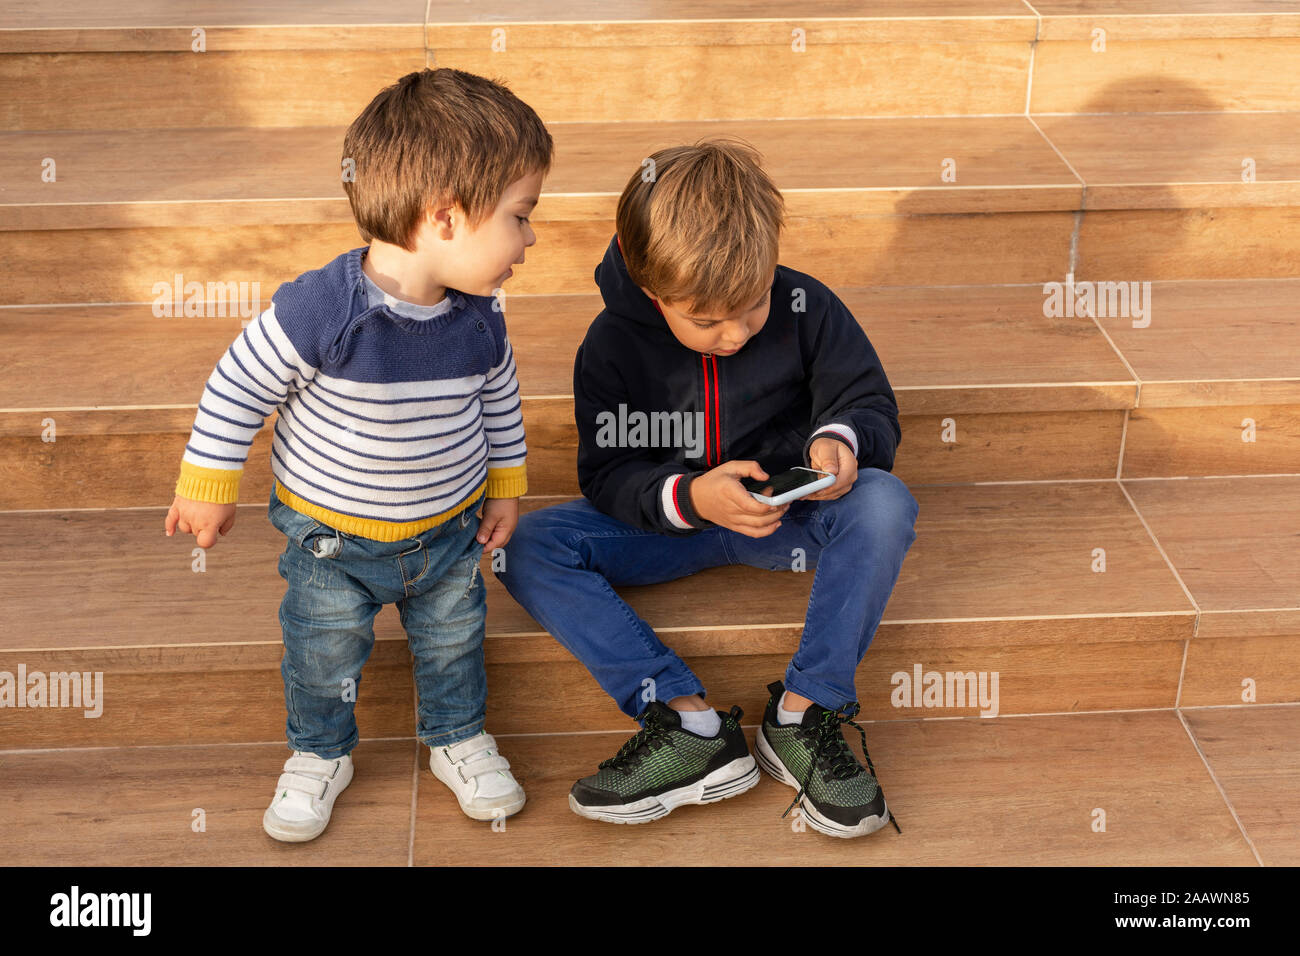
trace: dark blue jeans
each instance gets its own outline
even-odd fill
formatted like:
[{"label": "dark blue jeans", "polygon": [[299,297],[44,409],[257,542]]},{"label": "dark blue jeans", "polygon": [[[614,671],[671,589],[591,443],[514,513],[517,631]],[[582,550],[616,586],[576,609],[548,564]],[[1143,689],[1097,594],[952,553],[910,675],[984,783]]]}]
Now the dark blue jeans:
[{"label": "dark blue jeans", "polygon": [[785,687],[832,710],[856,699],[854,674],[871,641],[913,540],[919,506],[905,484],[890,472],[863,468],[850,492],[833,501],[793,501],[775,533],[758,539],[716,526],[682,537],[636,529],[599,511],[585,498],[526,513],[506,547],[505,569],[494,573],[515,599],[589,670],[625,713],[636,718],[645,708],[644,691],[650,687],[661,702],[706,691],[696,676],[614,590],[615,586],[650,584],[675,579],[717,565],[744,564],[775,571],[791,571],[796,547],[804,551],[807,567],[816,569],[800,644],[785,674]]},{"label": "dark blue jeans", "polygon": [[296,511],[277,499],[273,486],[268,507],[268,519],[289,538],[277,568],[288,585],[279,613],[285,650],[281,665],[287,714],[286,734],[291,748],[332,759],[352,751],[359,738],[354,712],[363,666],[374,646],[373,619],[385,603],[395,603],[414,658],[414,679],[419,698],[417,736],[424,743],[438,748],[474,737],[483,728],[486,704],[486,681],[482,648],[486,616],[485,590],[479,566],[484,546],[475,539],[480,525],[477,501],[459,515],[410,539],[384,543],[339,531]]}]

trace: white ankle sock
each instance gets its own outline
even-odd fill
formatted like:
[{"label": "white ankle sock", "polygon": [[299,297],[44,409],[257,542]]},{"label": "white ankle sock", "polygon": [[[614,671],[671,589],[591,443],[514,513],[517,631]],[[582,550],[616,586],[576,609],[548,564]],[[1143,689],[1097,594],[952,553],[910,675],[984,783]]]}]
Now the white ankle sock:
[{"label": "white ankle sock", "polygon": [[721,725],[721,719],[716,711],[709,709],[702,711],[677,711],[681,721],[682,728],[697,735],[705,737],[713,737],[717,735]]},{"label": "white ankle sock", "polygon": [[804,716],[805,711],[794,712],[786,710],[782,705],[784,698],[783,694],[782,700],[778,702],[777,715],[777,723],[780,725],[797,724],[801,724]]}]

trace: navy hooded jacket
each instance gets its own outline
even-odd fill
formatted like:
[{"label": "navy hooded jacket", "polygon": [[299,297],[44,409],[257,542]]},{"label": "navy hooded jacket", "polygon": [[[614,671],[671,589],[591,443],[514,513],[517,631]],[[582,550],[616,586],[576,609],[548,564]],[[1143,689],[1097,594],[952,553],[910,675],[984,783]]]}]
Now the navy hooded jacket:
[{"label": "navy hooded jacket", "polygon": [[[696,477],[726,461],[754,459],[772,476],[797,465],[810,466],[808,451],[816,438],[831,437],[851,447],[861,468],[874,467],[890,472],[901,437],[896,400],[880,362],[860,324],[832,291],[814,277],[779,265],[775,269],[768,321],[735,355],[702,354],[678,342],[657,306],[630,277],[615,236],[594,275],[606,306],[591,324],[574,360],[575,417],[579,435],[577,470],[582,493],[602,512],[643,530],[683,536],[711,526],[690,504],[690,484]],[[622,423],[635,423],[638,411],[642,421],[666,413],[686,413],[704,424],[704,441],[654,446]],[[619,421],[619,435],[633,440],[611,441],[611,425]]]}]

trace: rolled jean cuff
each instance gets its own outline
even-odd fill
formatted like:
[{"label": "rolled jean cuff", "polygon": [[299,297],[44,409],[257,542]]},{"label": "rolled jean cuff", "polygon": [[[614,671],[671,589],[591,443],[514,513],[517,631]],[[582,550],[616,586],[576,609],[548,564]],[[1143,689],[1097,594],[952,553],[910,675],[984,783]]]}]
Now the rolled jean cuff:
[{"label": "rolled jean cuff", "polygon": [[325,748],[323,752],[319,749],[296,746],[291,739],[287,743],[288,748],[293,751],[312,753],[316,756],[328,760],[335,760],[347,755],[359,744],[359,735],[354,734],[350,740],[341,745],[331,748]]},{"label": "rolled jean cuff", "polygon": [[786,690],[809,699],[828,710],[838,711],[848,702],[856,702],[855,692],[850,685],[849,696],[842,696],[845,691],[833,689],[827,685],[807,680],[795,669],[793,663],[787,668],[784,684]]},{"label": "rolled jean cuff", "polygon": [[422,743],[435,749],[454,745],[474,737],[484,730],[485,718],[481,718],[462,727],[440,733],[427,738],[419,737]]}]

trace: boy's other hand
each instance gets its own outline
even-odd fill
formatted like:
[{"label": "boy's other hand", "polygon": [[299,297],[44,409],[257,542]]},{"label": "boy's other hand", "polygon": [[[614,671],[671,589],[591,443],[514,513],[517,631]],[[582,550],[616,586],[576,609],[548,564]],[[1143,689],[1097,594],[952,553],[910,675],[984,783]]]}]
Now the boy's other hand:
[{"label": "boy's other hand", "polygon": [[517,498],[503,498],[497,499],[487,498],[482,507],[482,519],[476,538],[483,545],[486,552],[491,553],[495,548],[504,546],[510,538],[518,523],[519,509]]},{"label": "boy's other hand", "polygon": [[820,438],[814,441],[809,451],[811,467],[837,475],[834,484],[802,499],[808,501],[837,499],[848,492],[852,487],[858,475],[858,463],[850,448],[842,442],[831,438]]},{"label": "boy's other hand", "polygon": [[218,534],[224,536],[232,529],[236,515],[236,504],[218,504],[197,501],[176,495],[165,519],[165,534],[171,537],[177,528],[184,534],[194,533],[197,546],[205,549],[210,548],[218,541]]},{"label": "boy's other hand", "polygon": [[763,481],[771,477],[754,460],[739,460],[724,463],[696,478],[690,483],[690,499],[692,505],[700,516],[718,525],[751,537],[766,537],[776,530],[789,505],[770,506],[757,501],[739,480],[747,476]]}]

